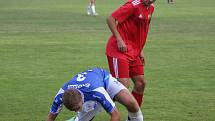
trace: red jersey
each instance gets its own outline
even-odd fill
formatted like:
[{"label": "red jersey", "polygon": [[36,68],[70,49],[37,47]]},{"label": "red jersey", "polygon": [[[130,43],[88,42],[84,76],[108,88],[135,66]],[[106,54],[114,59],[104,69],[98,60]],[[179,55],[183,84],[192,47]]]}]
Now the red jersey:
[{"label": "red jersey", "polygon": [[120,58],[124,58],[132,60],[138,57],[145,44],[148,32],[150,20],[154,10],[154,6],[152,3],[148,8],[143,5],[142,0],[130,0],[111,14],[118,21],[117,28],[117,29],[121,36],[127,47],[127,52],[123,52],[123,53],[118,50],[117,43],[115,37],[112,35],[109,39],[106,48],[106,55],[113,57]]}]

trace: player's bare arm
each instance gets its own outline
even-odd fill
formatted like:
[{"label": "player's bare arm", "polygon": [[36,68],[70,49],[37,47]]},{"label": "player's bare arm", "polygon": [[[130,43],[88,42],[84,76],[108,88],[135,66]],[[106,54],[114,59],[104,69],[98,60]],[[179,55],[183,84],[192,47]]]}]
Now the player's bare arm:
[{"label": "player's bare arm", "polygon": [[119,111],[115,108],[112,112],[111,114],[110,112],[110,117],[111,115],[110,121],[120,121],[120,116]]},{"label": "player's bare arm", "polygon": [[142,50],[140,54],[140,58],[143,64],[144,66],[146,62],[145,61],[145,56],[143,50]]},{"label": "player's bare arm", "polygon": [[115,37],[117,42],[118,50],[122,52],[127,52],[127,48],[125,43],[124,42],[117,29],[117,23],[116,19],[112,16],[110,15],[107,19],[107,23],[112,33]]},{"label": "player's bare arm", "polygon": [[47,121],[54,121],[56,119],[57,115],[58,114],[54,114],[50,112],[49,113],[47,119]]}]

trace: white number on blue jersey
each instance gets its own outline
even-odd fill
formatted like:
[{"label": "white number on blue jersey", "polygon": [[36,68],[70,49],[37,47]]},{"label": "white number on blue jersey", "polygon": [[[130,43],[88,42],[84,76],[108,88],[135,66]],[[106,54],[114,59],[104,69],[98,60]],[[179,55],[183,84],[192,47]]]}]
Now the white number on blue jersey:
[{"label": "white number on blue jersey", "polygon": [[86,79],[86,77],[84,75],[88,74],[85,72],[82,73],[77,75],[78,77],[77,76],[77,81],[82,81]]}]

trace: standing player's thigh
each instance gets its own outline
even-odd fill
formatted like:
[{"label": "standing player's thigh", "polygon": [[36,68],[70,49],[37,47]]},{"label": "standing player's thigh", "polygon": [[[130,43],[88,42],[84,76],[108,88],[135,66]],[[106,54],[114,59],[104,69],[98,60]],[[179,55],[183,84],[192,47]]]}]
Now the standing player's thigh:
[{"label": "standing player's thigh", "polygon": [[116,58],[108,56],[107,56],[110,73],[114,76],[112,77],[119,78],[129,78],[129,61],[125,59]]},{"label": "standing player's thigh", "polygon": [[74,121],[78,120],[76,121],[89,121],[95,117],[95,115],[103,111],[102,105],[99,103],[98,103],[95,108],[94,110],[87,112],[81,111],[83,112],[78,112],[77,117],[78,118]]},{"label": "standing player's thigh", "polygon": [[130,70],[129,74],[130,72],[130,77],[132,77],[140,75],[144,75],[144,67],[142,62],[140,58],[138,57],[135,61],[131,61],[130,64]]}]

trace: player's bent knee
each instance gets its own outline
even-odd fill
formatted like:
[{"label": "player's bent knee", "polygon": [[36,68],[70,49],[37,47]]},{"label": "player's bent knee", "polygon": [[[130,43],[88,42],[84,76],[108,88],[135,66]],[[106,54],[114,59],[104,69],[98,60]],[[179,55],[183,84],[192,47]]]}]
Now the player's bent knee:
[{"label": "player's bent knee", "polygon": [[130,98],[128,102],[127,100],[127,106],[126,106],[128,111],[131,112],[136,112],[140,109],[139,108],[138,104],[135,99],[131,98],[131,100]]}]

